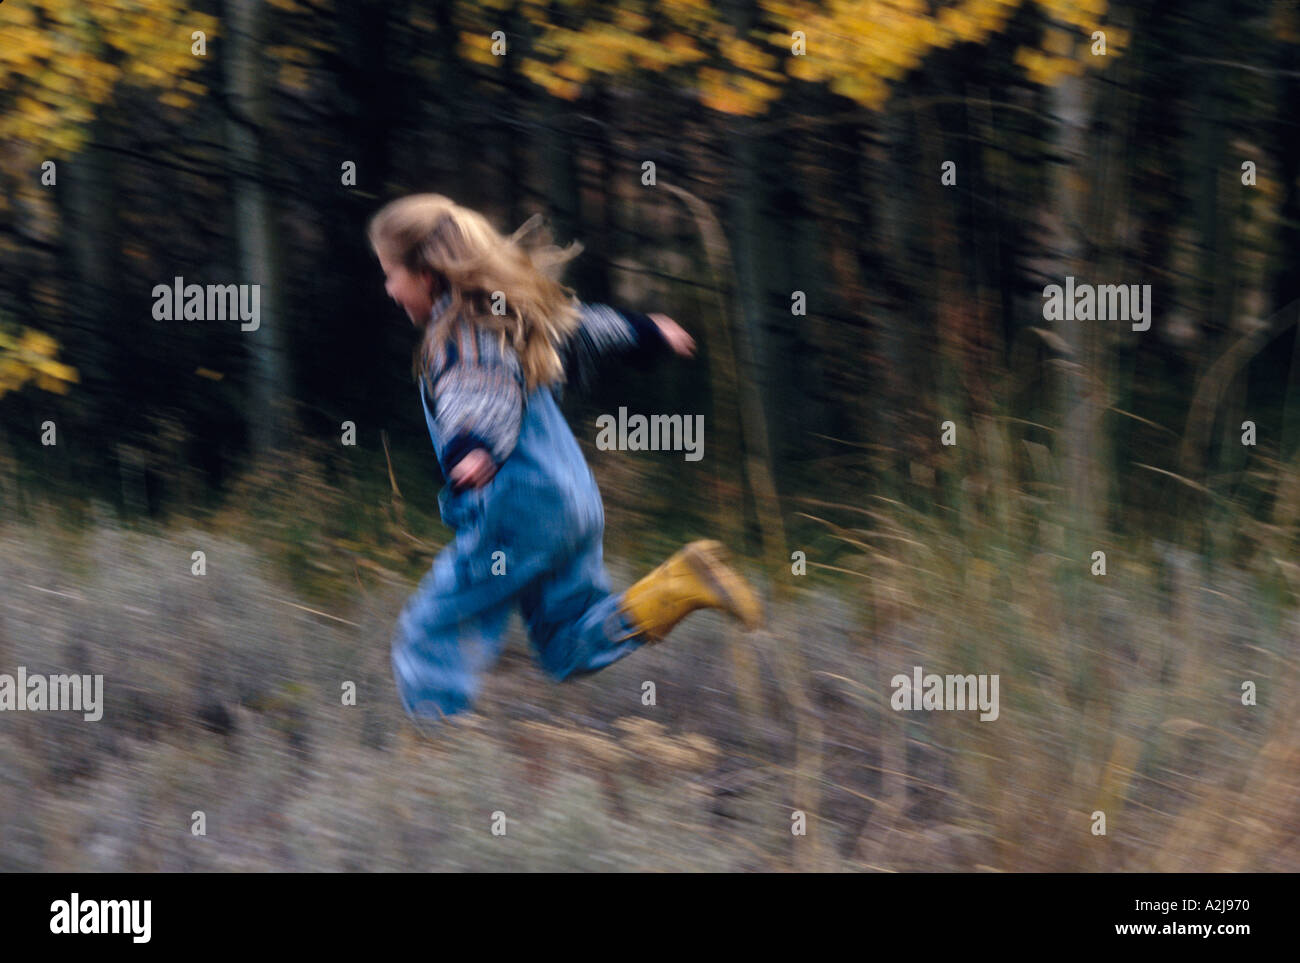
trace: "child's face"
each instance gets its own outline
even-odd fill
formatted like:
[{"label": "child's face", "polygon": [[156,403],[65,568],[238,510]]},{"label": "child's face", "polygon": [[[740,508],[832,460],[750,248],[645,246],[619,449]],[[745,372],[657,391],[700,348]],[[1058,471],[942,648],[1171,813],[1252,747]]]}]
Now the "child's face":
[{"label": "child's face", "polygon": [[398,262],[391,261],[382,253],[377,252],[386,280],[385,286],[387,294],[405,310],[413,325],[420,328],[427,322],[433,307],[433,277],[431,271],[423,270],[414,274]]}]

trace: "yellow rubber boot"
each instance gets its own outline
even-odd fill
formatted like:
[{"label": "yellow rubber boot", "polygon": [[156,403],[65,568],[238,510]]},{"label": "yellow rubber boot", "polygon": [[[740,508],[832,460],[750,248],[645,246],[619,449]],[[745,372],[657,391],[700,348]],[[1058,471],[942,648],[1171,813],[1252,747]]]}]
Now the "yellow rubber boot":
[{"label": "yellow rubber boot", "polygon": [[713,608],[725,611],[737,618],[751,631],[763,624],[762,604],[747,582],[729,565],[725,547],[717,541],[702,540],[689,543],[625,592],[620,608],[639,633],[643,633],[650,643],[662,641],[669,631],[688,614],[702,608]]}]

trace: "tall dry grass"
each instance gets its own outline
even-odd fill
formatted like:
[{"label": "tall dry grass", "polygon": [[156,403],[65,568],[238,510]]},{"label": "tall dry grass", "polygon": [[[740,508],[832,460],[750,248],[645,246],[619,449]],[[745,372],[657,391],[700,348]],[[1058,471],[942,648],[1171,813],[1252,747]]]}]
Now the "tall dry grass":
[{"label": "tall dry grass", "polygon": [[[1172,541],[1105,530],[1094,545],[1107,553],[1107,575],[1091,576],[1089,554],[1072,555],[1059,516],[1060,466],[1048,446],[1028,444],[1010,419],[977,426],[978,443],[913,467],[903,497],[867,495],[853,505],[802,495],[788,521],[790,548],[807,551],[809,574],[750,566],[759,582],[786,580],[767,633],[747,640],[717,614],[693,615],[666,645],[644,650],[591,677],[556,686],[531,663],[519,623],[475,713],[431,739],[413,730],[398,708],[386,658],[393,619],[446,535],[422,507],[397,497],[404,470],[327,478],[313,457],[245,477],[224,510],[180,525],[127,527],[99,512],[71,529],[47,513],[0,528],[0,670],[103,672],[108,704],[99,724],[57,713],[5,714],[0,731],[0,868],[24,870],[990,870],[1293,870],[1300,866],[1297,825],[1300,731],[1288,694],[1297,691],[1295,526],[1300,506],[1296,469],[1259,456],[1250,463],[1250,490],[1218,491],[1205,518],[1226,551],[1209,560]],[[933,673],[998,673],[1001,717],[984,723],[972,712],[894,712],[889,679],[916,664]],[[649,563],[631,557],[618,503],[634,494],[609,484],[607,551],[616,587],[631,583]],[[357,684],[358,706],[341,705],[341,683]],[[207,576],[190,574],[194,550],[207,553]],[[797,649],[799,672],[793,679],[779,646]],[[1258,706],[1241,704],[1242,681],[1258,687]],[[641,704],[644,681],[656,682],[658,704]],[[207,836],[190,834],[195,811],[206,816]],[[791,834],[795,812],[806,814],[807,836]],[[506,837],[490,833],[495,812],[506,815]],[[1092,834],[1095,811],[1106,813],[1106,836]]]}]

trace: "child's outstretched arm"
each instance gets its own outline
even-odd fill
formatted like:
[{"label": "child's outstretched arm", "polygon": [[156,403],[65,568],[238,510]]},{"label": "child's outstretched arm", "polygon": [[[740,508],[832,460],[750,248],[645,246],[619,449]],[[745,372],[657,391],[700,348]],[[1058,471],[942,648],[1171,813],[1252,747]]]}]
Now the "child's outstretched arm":
[{"label": "child's outstretched arm", "polygon": [[524,377],[518,357],[509,347],[502,349],[496,338],[462,330],[426,383],[433,404],[434,416],[443,446],[438,457],[454,487],[477,487],[488,482],[514,449],[520,432],[524,399]]},{"label": "child's outstretched arm", "polygon": [[566,344],[563,354],[564,365],[569,382],[585,389],[594,381],[601,358],[609,354],[620,354],[636,362],[647,363],[669,350],[686,357],[694,353],[695,343],[689,334],[667,315],[617,310],[607,305],[579,303],[580,325]]}]

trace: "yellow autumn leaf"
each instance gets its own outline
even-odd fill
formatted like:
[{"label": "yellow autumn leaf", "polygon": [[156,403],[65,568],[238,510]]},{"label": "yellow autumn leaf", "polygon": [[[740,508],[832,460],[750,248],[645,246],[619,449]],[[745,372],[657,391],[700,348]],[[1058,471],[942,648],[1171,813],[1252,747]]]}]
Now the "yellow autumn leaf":
[{"label": "yellow autumn leaf", "polygon": [[[1112,26],[1104,26],[1099,28],[1106,33],[1107,56],[1127,48],[1130,37],[1129,32],[1121,28]],[[1099,56],[1097,60],[1103,60]]]},{"label": "yellow autumn leaf", "polygon": [[304,93],[310,90],[310,74],[306,69],[295,64],[284,64],[279,73],[279,81],[281,86],[297,93]]},{"label": "yellow autumn leaf", "polygon": [[20,351],[30,352],[36,355],[51,357],[57,352],[57,342],[47,334],[27,328],[23,333],[18,345]]},{"label": "yellow autumn leaf", "polygon": [[581,93],[581,85],[574,83],[560,80],[552,91],[553,94],[561,99],[568,101],[573,101],[577,100]]},{"label": "yellow autumn leaf", "polygon": [[[460,53],[468,61],[482,65],[497,66],[503,58],[492,54],[493,41],[489,35],[465,31],[461,33]],[[507,51],[509,46],[507,40]]]},{"label": "yellow autumn leaf", "polygon": [[621,9],[616,13],[614,22],[622,29],[636,34],[643,33],[651,28],[651,20],[639,11],[627,9]]},{"label": "yellow autumn leaf", "polygon": [[691,38],[681,33],[675,32],[664,38],[663,45],[679,63],[695,61],[707,55],[699,49]]},{"label": "yellow autumn leaf", "polygon": [[44,376],[64,382],[70,382],[74,383],[79,381],[79,375],[75,367],[55,361],[45,360],[37,363],[34,367]]},{"label": "yellow autumn leaf", "polygon": [[556,64],[553,69],[554,73],[560,78],[577,83],[583,83],[590,77],[590,71],[582,65],[569,61],[563,61]]},{"label": "yellow autumn leaf", "polygon": [[41,390],[62,395],[67,394],[68,389],[66,383],[55,378],[46,375],[42,373],[37,376],[36,381],[37,387]]},{"label": "yellow autumn leaf", "polygon": [[1047,53],[1061,56],[1069,54],[1073,48],[1073,38],[1071,34],[1058,28],[1050,28],[1044,33],[1043,48]]},{"label": "yellow autumn leaf", "polygon": [[133,66],[133,73],[145,79],[157,82],[167,78],[166,72],[160,69],[153,64],[148,62],[136,62]]}]

